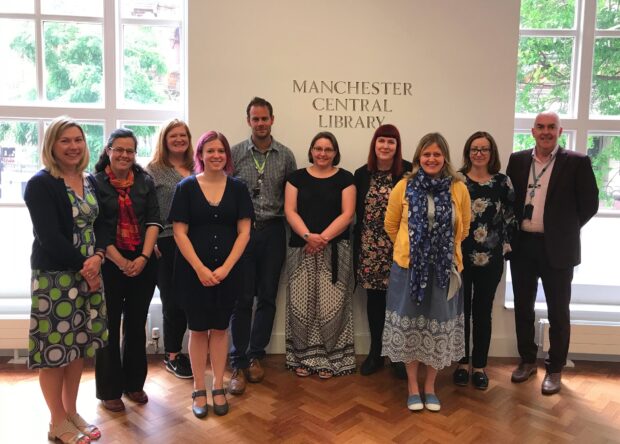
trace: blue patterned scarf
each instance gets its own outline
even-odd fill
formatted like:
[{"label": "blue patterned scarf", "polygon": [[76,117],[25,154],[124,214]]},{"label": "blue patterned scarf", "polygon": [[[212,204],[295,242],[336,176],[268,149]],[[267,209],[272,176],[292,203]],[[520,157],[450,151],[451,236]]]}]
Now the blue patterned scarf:
[{"label": "blue patterned scarf", "polygon": [[[454,232],[452,224],[452,207],[450,189],[452,177],[431,178],[421,168],[413,178],[408,181],[405,195],[408,203],[408,230],[410,245],[410,297],[419,304],[424,298],[426,288],[429,283],[429,271],[431,264],[434,269],[434,275],[440,288],[447,288],[449,282],[454,250]],[[435,208],[435,213],[433,226],[429,228],[427,195],[431,193]]]}]

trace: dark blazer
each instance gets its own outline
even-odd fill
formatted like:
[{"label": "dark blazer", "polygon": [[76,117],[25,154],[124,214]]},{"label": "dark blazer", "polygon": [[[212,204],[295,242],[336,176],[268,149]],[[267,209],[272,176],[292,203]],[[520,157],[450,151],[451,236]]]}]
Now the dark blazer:
[{"label": "dark blazer", "polygon": [[[47,170],[39,170],[28,182],[25,190],[24,197],[33,225],[34,241],[32,246],[31,261],[31,268],[49,271],[77,271],[81,269],[86,258],[73,245],[73,228],[74,224],[71,205],[63,178],[54,178]],[[104,250],[107,236],[102,218],[101,212],[94,225],[96,243],[95,250]],[[92,176],[88,174],[87,178],[95,190],[99,201],[96,184]]]},{"label": "dark blazer", "polygon": [[[580,230],[598,211],[598,190],[590,159],[585,155],[559,148],[551,174],[545,204],[543,221],[545,229],[544,238],[547,256],[552,267],[557,268],[573,267],[581,262],[580,249]],[[530,175],[533,149],[511,154],[506,172],[512,181],[515,191],[515,215],[520,227],[522,222],[528,181]],[[519,253],[519,231],[511,245],[513,251],[511,256]]]},{"label": "dark blazer", "polygon": [[[134,183],[130,189],[129,194],[138,224],[141,241],[143,244],[147,225],[155,225],[159,227],[160,231],[164,229],[160,219],[159,208],[154,182],[150,175],[140,168],[134,168]],[[106,226],[106,230],[109,235],[106,240],[105,245],[112,245],[116,243],[116,238],[118,219],[118,194],[116,190],[110,183],[109,178],[104,171],[99,171],[95,176],[99,190],[100,200],[100,206]],[[138,246],[136,253],[141,251]]]},{"label": "dark blazer", "polygon": [[[362,224],[365,212],[365,202],[366,196],[369,190],[371,178],[371,173],[366,164],[357,169],[354,174],[354,181],[356,188],[356,222],[354,226],[354,245],[353,256],[354,269],[356,272],[359,259]],[[412,163],[402,159],[402,173],[400,176],[392,178],[392,187],[402,178],[403,174],[412,170]]]}]

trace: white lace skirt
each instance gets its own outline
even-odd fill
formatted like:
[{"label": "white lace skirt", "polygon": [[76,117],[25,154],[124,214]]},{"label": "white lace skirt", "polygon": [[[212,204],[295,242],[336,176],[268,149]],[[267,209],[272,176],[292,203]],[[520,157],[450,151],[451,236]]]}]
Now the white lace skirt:
[{"label": "white lace skirt", "polygon": [[448,288],[443,289],[438,286],[432,272],[428,280],[434,284],[429,285],[423,301],[419,304],[411,298],[409,290],[409,271],[394,263],[391,269],[386,302],[386,316],[383,334],[383,344],[382,355],[389,357],[392,362],[406,362],[419,361],[436,369],[441,369],[460,359],[465,355],[464,336],[463,291],[461,287],[452,298],[448,300]]}]

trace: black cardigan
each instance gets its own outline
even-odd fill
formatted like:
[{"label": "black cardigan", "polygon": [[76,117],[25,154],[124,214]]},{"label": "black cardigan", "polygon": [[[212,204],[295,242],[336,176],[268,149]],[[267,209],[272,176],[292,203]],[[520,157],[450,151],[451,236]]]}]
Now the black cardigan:
[{"label": "black cardigan", "polygon": [[[31,268],[49,271],[77,271],[81,269],[86,258],[73,245],[73,228],[74,224],[71,204],[67,192],[65,183],[62,178],[55,178],[46,170],[39,170],[28,182],[25,190],[24,197],[33,225],[34,241],[32,246],[31,261]],[[105,240],[109,237],[105,232],[102,216],[95,220],[94,228],[96,241],[95,250],[105,250]],[[92,176],[88,174],[87,178],[98,196],[96,184]]]},{"label": "black cardigan", "polygon": [[[355,275],[357,277],[357,268],[359,259],[361,236],[362,227],[365,213],[365,204],[366,196],[369,190],[371,178],[371,173],[366,164],[357,169],[354,174],[354,181],[356,188],[356,222],[354,228],[354,237],[353,260]],[[411,171],[412,167],[412,163],[402,159],[402,173],[397,177],[392,177],[392,185],[394,186],[402,177],[405,173]]]}]

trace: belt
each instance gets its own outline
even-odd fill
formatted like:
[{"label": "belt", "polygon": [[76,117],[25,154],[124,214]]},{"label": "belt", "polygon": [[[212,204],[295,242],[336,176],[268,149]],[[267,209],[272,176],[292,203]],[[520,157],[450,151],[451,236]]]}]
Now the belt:
[{"label": "belt", "polygon": [[544,238],[544,233],[540,232],[533,232],[525,231],[521,231],[521,233],[523,236],[527,236],[535,238]]},{"label": "belt", "polygon": [[259,221],[258,220],[253,222],[253,228],[256,230],[262,230],[268,227],[277,223],[281,223],[283,219],[284,218],[278,217],[274,218],[268,219],[265,220]]}]

